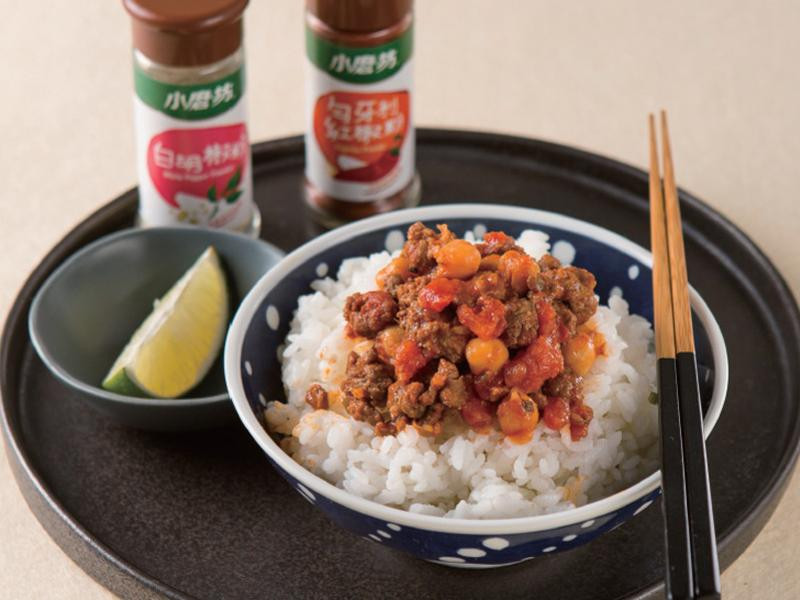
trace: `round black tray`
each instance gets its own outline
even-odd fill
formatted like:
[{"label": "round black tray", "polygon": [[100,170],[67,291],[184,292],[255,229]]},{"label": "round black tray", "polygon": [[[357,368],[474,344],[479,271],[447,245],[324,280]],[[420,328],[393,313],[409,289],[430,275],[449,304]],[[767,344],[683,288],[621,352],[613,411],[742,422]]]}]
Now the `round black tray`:
[{"label": "round black tray", "polygon": [[[430,564],[370,543],[341,530],[294,492],[271,467],[241,426],[191,434],[154,434],[114,426],[51,376],[33,352],[25,324],[32,296],[50,272],[76,249],[107,233],[133,224],[137,192],[132,189],[94,214],[60,242],[31,275],[14,304],[5,328],[0,359],[4,428],[10,463],[26,500],[47,531],[77,564],[108,588],[125,597],[263,598],[268,597],[365,597],[646,598],[662,596],[663,549],[661,515],[657,507],[643,512],[624,526],[574,550],[503,569],[469,572]],[[800,439],[800,315],[790,292],[772,265],[744,234],[697,199],[681,192],[690,278],[716,315],[728,344],[731,376],[727,404],[707,446],[722,566],[728,566],[758,533],[778,502],[796,458]],[[498,135],[421,129],[418,133],[418,165],[422,177],[424,203],[477,201],[526,205],[567,214],[604,226],[648,246],[647,177],[643,172],[605,158],[553,144]],[[258,144],[254,149],[255,195],[263,215],[263,237],[288,251],[318,232],[302,207],[303,142],[299,137]]]}]

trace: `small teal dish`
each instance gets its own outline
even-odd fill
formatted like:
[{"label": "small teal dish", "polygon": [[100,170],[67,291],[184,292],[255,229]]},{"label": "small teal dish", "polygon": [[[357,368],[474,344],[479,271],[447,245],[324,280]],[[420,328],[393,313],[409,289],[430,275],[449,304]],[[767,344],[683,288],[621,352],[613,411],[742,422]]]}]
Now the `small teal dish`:
[{"label": "small teal dish", "polygon": [[138,326],[152,309],[154,300],[160,298],[194,262],[209,245],[213,245],[221,257],[229,283],[232,311],[258,280],[283,257],[283,253],[272,245],[234,233],[190,227],[166,227],[126,230],[103,237],[78,251],[57,268],[39,290],[32,303],[28,323],[32,343],[43,362],[54,375],[79,392],[81,398],[120,424],[143,429],[162,431],[195,430],[223,425],[234,419],[225,386],[221,356],[201,383],[185,397],[174,399],[157,399],[129,397],[104,390],[99,386],[111,365]]},{"label": "small teal dish", "polygon": [[[231,326],[225,346],[225,372],[228,389],[241,421],[278,471],[300,495],[326,513],[334,521],[359,536],[447,566],[471,568],[498,567],[577,547],[619,526],[652,505],[660,493],[659,471],[611,496],[563,512],[519,518],[479,520],[453,519],[411,513],[354,496],[307,471],[285,453],[265,430],[261,417],[267,399],[285,399],[277,353],[287,334],[298,297],[310,292],[309,283],[326,273],[335,275],[343,259],[401,247],[407,227],[419,219],[429,226],[444,222],[459,236],[470,230],[479,237],[488,230],[501,230],[517,237],[524,229],[537,229],[549,234],[553,253],[595,273],[598,283],[597,292],[604,303],[610,294],[621,292],[633,312],[652,320],[651,255],[645,249],[610,231],[572,218],[537,210],[495,205],[443,205],[405,210],[361,221],[332,231],[295,250],[255,285],[240,307]],[[728,380],[727,354],[719,326],[702,298],[693,289],[691,293],[698,360],[707,376],[702,386],[705,413],[704,434],[708,437],[722,411]]]}]

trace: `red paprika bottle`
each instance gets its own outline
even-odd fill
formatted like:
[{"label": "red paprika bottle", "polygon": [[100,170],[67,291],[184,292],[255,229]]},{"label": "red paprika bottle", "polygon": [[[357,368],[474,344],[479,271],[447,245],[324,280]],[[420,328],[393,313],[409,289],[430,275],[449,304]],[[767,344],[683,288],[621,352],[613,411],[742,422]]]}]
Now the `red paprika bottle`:
[{"label": "red paprika bottle", "polygon": [[413,47],[412,12],[413,0],[307,0],[306,23],[306,46],[308,61],[306,108],[306,200],[322,221],[330,224],[356,219],[418,203],[420,192],[419,178],[415,170],[415,140],[412,116],[412,51]]}]

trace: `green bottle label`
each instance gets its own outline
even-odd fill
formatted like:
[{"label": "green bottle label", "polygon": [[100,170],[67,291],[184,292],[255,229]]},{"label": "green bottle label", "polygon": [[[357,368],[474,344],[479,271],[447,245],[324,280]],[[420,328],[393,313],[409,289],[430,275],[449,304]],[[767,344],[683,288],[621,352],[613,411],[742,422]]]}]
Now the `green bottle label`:
[{"label": "green bottle label", "polygon": [[409,27],[401,36],[388,43],[372,47],[352,47],[335,44],[316,35],[310,28],[306,28],[306,49],[309,60],[321,70],[334,78],[350,83],[374,83],[391,77],[397,73],[412,55],[413,37],[412,27]]},{"label": "green bottle label", "polygon": [[208,83],[193,85],[168,84],[151,78],[135,65],[134,70],[134,81],[135,91],[140,100],[157,111],[176,119],[187,120],[203,120],[222,114],[237,104],[244,91],[243,69],[239,69],[226,77]]}]

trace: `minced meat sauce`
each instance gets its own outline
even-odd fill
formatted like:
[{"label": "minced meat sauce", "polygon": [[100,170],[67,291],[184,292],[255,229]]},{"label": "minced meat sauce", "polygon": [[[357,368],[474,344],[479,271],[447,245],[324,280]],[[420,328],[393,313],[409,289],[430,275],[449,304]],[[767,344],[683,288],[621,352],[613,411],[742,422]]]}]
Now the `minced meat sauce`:
[{"label": "minced meat sauce", "polygon": [[[583,403],[582,378],[603,351],[604,338],[587,323],[597,310],[594,275],[583,269],[563,265],[549,254],[536,261],[503,232],[488,232],[481,243],[473,244],[455,237],[445,225],[437,225],[438,233],[418,222],[410,227],[401,253],[377,275],[377,290],[348,296],[344,310],[348,336],[370,340],[366,350],[350,353],[341,390],[344,407],[353,418],[373,424],[378,435],[393,434],[411,425],[424,434],[437,435],[447,414],[457,414],[474,430],[485,433],[498,426],[513,442],[527,443],[539,421],[552,430],[568,427],[573,441],[585,437],[593,411]],[[314,408],[327,408],[327,393],[317,383],[309,389],[305,400]]]}]

